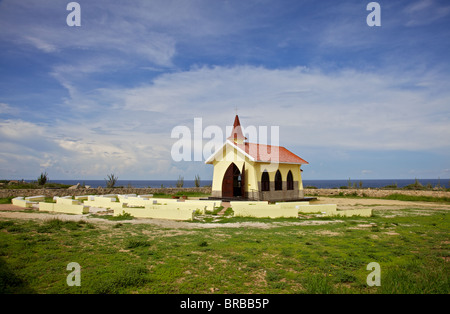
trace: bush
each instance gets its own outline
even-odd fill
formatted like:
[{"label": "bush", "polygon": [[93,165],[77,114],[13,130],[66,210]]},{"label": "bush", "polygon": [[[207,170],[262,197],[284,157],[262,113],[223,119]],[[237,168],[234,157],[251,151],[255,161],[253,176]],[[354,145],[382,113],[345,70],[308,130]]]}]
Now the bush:
[{"label": "bush", "polygon": [[179,176],[178,181],[177,179],[176,187],[178,188],[182,188],[184,185],[184,178],[183,176]]},{"label": "bush", "polygon": [[40,173],[42,174],[38,177],[37,181],[38,185],[42,186],[45,185],[48,180],[48,175],[45,171],[45,173]]},{"label": "bush", "polygon": [[327,274],[315,274],[305,278],[302,283],[306,290],[306,293],[311,294],[330,294],[335,292],[334,288]]},{"label": "bush", "polygon": [[194,181],[195,187],[200,187],[200,176],[198,175],[196,175]]},{"label": "bush", "polygon": [[111,174],[107,176],[108,178],[109,179],[105,179],[106,183],[106,187],[109,188],[113,188],[115,185],[118,179],[119,178],[114,175],[115,174]]},{"label": "bush", "polygon": [[153,281],[149,276],[149,272],[146,267],[140,266],[133,266],[128,268],[117,274],[112,274],[106,279],[97,281],[94,287],[94,293],[101,294],[109,294],[118,293],[124,289],[130,287],[136,287],[141,286],[149,282]]},{"label": "bush", "polygon": [[390,185],[386,185],[385,187],[382,188],[387,189],[398,189],[398,186],[396,182]]},{"label": "bush", "polygon": [[415,182],[412,184],[406,185],[408,186],[403,187],[403,189],[410,190],[420,190],[424,189],[423,185],[417,180],[419,179],[415,179]]},{"label": "bush", "polygon": [[131,239],[127,241],[125,247],[127,249],[131,249],[139,247],[148,247],[152,244],[149,241],[140,239]]},{"label": "bush", "polygon": [[16,274],[13,269],[8,266],[6,262],[2,259],[0,259],[0,294],[13,293],[20,288],[23,288],[25,285],[25,281]]},{"label": "bush", "polygon": [[230,207],[229,207],[225,210],[224,215],[225,216],[233,216],[234,214],[234,212],[232,208]]},{"label": "bush", "polygon": [[96,227],[90,223],[81,220],[79,221],[67,221],[56,218],[55,218],[44,221],[44,224],[40,225],[36,231],[39,233],[53,233],[53,232],[61,230],[63,228],[67,230],[72,230],[72,231],[81,229],[83,226],[89,229],[93,229]]},{"label": "bush", "polygon": [[126,211],[122,211],[122,213],[117,216],[114,216],[109,219],[111,220],[115,220],[113,221],[122,220],[132,220],[134,217],[129,213],[124,212]]}]

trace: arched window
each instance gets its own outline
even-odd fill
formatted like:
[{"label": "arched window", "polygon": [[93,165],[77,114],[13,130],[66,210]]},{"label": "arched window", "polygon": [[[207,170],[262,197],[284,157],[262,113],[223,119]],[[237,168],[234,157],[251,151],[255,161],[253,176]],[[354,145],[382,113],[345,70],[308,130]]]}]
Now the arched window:
[{"label": "arched window", "polygon": [[275,190],[282,190],[282,178],[281,174],[279,170],[277,170],[275,177]]},{"label": "arched window", "polygon": [[287,177],[287,190],[294,190],[294,184],[292,172],[289,170]]},{"label": "arched window", "polygon": [[270,182],[269,175],[267,171],[265,171],[262,173],[261,182],[261,190],[264,191],[270,191]]}]

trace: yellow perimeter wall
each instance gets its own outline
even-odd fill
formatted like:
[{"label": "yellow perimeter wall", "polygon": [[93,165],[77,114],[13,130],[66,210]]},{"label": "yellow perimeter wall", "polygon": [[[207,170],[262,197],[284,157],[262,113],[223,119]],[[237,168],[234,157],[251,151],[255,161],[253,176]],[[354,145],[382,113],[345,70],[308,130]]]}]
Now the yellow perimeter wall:
[{"label": "yellow perimeter wall", "polygon": [[172,220],[192,220],[193,216],[194,210],[190,209],[173,207],[171,203],[170,205],[157,205],[151,206],[149,205],[145,208],[132,208],[114,209],[114,216],[118,216],[124,213],[128,213],[134,217],[141,218],[167,219]]}]

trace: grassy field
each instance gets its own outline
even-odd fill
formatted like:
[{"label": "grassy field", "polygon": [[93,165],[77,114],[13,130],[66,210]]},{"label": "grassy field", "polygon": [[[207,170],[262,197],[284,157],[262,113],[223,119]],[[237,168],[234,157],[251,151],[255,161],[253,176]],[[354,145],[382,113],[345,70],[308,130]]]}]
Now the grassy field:
[{"label": "grassy field", "polygon": [[[326,197],[333,198],[340,198],[363,199],[374,199],[397,200],[401,201],[424,202],[431,202],[445,204],[450,204],[450,197],[437,197],[422,195],[406,195],[397,193],[393,193],[387,196],[383,197],[369,197],[364,195],[360,196],[355,192],[354,193],[345,195],[342,192],[337,195],[329,195]],[[306,195],[309,196],[315,196],[313,195]]]},{"label": "grassy field", "polygon": [[[149,224],[131,224],[129,220],[99,223],[84,221],[65,221],[54,219],[43,221],[0,219],[0,293],[284,293],[450,293],[449,278],[450,241],[449,236],[450,225],[447,210],[410,209],[390,211],[374,209],[374,218],[310,218],[269,220],[263,219],[231,219],[229,223],[242,222],[264,223],[265,228],[249,227],[231,227],[224,220],[215,228],[191,228],[202,223],[191,223],[189,228],[164,228]],[[66,279],[70,272],[65,269],[70,261],[81,264],[81,286],[67,286]],[[365,281],[370,272],[366,268],[370,262],[378,262],[381,268],[381,286],[369,287]]]}]

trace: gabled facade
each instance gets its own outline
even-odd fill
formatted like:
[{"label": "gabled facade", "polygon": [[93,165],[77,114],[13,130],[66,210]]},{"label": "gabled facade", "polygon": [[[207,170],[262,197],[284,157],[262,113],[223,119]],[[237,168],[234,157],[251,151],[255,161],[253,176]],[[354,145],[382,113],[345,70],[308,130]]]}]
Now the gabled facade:
[{"label": "gabled facade", "polygon": [[223,146],[207,159],[205,163],[214,165],[214,170],[212,188],[212,197],[225,198],[240,198],[254,200],[283,201],[288,200],[297,200],[303,198],[303,187],[301,173],[301,165],[309,163],[285,148],[280,146],[266,145],[247,142],[242,130],[238,116],[236,114],[232,133]]}]

